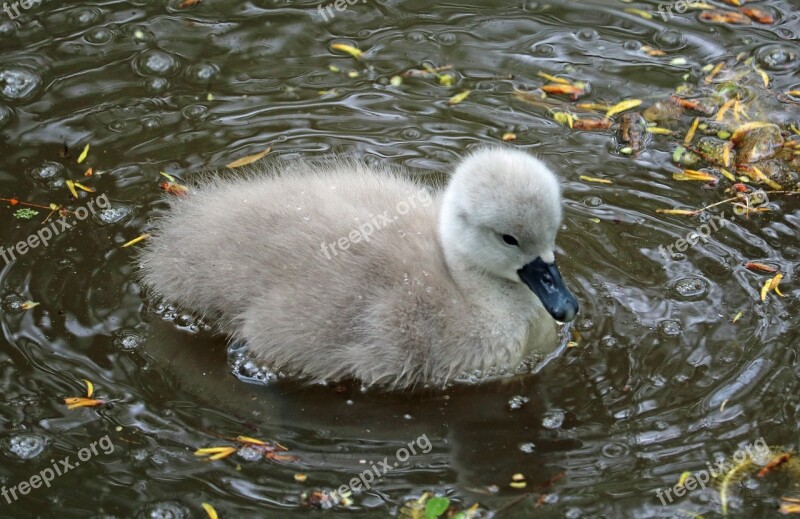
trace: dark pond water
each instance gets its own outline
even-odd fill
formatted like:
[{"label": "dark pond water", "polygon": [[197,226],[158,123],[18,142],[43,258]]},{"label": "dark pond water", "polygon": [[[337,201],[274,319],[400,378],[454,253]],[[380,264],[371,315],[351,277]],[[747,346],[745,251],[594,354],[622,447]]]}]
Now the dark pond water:
[{"label": "dark pond water", "polygon": [[[641,99],[643,109],[669,97],[682,83],[712,89],[711,66],[727,62],[717,76],[745,89],[751,120],[775,121],[785,131],[800,115],[792,90],[800,90],[800,10],[794,0],[748,3],[773,13],[773,23],[737,25],[702,20],[697,9],[662,20],[656,2],[582,1],[480,2],[359,1],[325,21],[315,1],[179,2],[179,1],[40,2],[0,16],[0,245],[8,248],[42,230],[51,202],[74,211],[105,195],[111,206],[0,267],[1,322],[0,359],[0,486],[17,489],[16,499],[0,496],[0,517],[207,517],[200,503],[210,503],[223,518],[319,515],[397,516],[405,502],[428,492],[449,497],[460,510],[479,502],[482,517],[720,517],[724,492],[728,517],[777,516],[782,497],[800,497],[798,479],[782,466],[763,478],[743,468],[723,490],[719,482],[663,505],[654,493],[760,439],[781,451],[796,449],[800,440],[799,320],[800,210],[796,197],[771,196],[771,211],[738,218],[680,255],[659,252],[708,218],[656,213],[661,208],[696,208],[723,200],[731,183],[724,179],[714,186],[673,179],[672,155],[695,116],[688,112],[673,124],[677,136],[650,135],[641,152],[625,155],[613,129],[583,132],[556,121],[546,108],[514,97],[515,89],[535,93],[544,72],[590,83],[592,91],[580,101],[612,105],[624,99]],[[581,301],[582,313],[564,342],[576,340],[536,373],[504,381],[403,394],[362,391],[355,385],[307,387],[287,381],[265,386],[238,380],[226,362],[226,343],[194,318],[148,299],[135,279],[136,247],[120,247],[148,230],[148,220],[164,209],[161,171],[186,179],[203,167],[217,167],[272,145],[273,155],[311,157],[349,152],[369,161],[391,160],[436,179],[469,147],[500,140],[505,133],[516,133],[515,146],[531,150],[555,166],[565,186],[566,218],[559,240],[562,270]],[[302,494],[333,489],[424,435],[429,445],[347,501],[320,512]],[[197,448],[231,445],[238,434],[281,443],[296,460],[268,459],[252,447],[226,459],[206,463],[193,454]],[[766,262],[783,273],[782,298],[771,292],[762,303],[760,288],[774,275],[745,269],[746,261]],[[69,456],[73,468],[23,495],[19,486]],[[391,79],[422,66],[451,66],[453,85],[434,77]],[[100,407],[68,409],[63,398],[87,396],[84,378],[93,382]],[[360,60],[329,48],[333,42],[355,45],[366,53]],[[71,197],[67,179],[96,191]],[[523,474],[526,488],[510,487],[514,474]],[[576,109],[571,100],[555,94],[550,101]],[[612,185],[580,180],[581,176],[610,178]],[[459,104],[447,102],[464,89],[472,92]],[[76,162],[86,143],[91,145],[86,161]],[[254,382],[261,374],[239,366]],[[797,182],[790,170],[781,186]]]}]

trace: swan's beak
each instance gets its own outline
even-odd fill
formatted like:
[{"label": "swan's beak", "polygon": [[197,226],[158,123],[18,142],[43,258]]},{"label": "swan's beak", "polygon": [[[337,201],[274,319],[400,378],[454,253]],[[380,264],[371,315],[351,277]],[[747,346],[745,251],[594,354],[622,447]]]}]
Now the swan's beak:
[{"label": "swan's beak", "polygon": [[574,319],[578,311],[579,307],[577,299],[567,288],[555,263],[545,263],[540,257],[519,269],[518,274],[521,279],[537,296],[548,313],[557,321],[568,322]]}]

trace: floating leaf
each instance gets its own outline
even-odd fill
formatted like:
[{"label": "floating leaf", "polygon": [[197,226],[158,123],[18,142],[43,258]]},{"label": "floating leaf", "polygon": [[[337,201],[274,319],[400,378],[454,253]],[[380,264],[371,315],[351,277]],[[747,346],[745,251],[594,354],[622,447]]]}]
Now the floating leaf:
[{"label": "floating leaf", "polygon": [[501,139],[506,142],[514,141],[517,137],[515,133],[509,132],[507,132],[502,135]]},{"label": "floating leaf", "polygon": [[773,15],[764,9],[748,7],[741,7],[740,12],[752,20],[758,23],[763,24],[772,24],[776,21]]},{"label": "floating leaf", "polygon": [[448,100],[448,104],[451,105],[459,104],[467,98],[471,92],[471,90],[465,90],[460,93],[455,95]]},{"label": "floating leaf", "polygon": [[85,192],[92,193],[96,192],[96,190],[92,188],[86,186],[82,184],[77,182],[73,182],[74,187],[80,189]]},{"label": "floating leaf", "polygon": [[779,271],[776,268],[762,263],[754,262],[748,262],[744,265],[746,269],[754,271],[759,271],[769,273],[775,273]]},{"label": "floating leaf", "polygon": [[772,459],[758,472],[757,477],[762,478],[766,476],[775,469],[789,461],[792,457],[791,453],[785,452],[777,456]]},{"label": "floating leaf", "polygon": [[87,387],[87,398],[91,398],[93,396],[94,392],[94,386],[92,382],[86,379],[83,379],[83,380]]},{"label": "floating leaf", "polygon": [[128,242],[121,246],[121,248],[126,248],[134,245],[149,238],[151,236],[148,234],[143,234],[138,237]]},{"label": "floating leaf", "polygon": [[201,505],[207,514],[209,518],[210,519],[218,519],[218,515],[216,511],[213,506],[209,504],[204,502],[205,503],[201,503]]},{"label": "floating leaf", "polygon": [[80,164],[84,162],[88,155],[89,150],[91,145],[87,144],[86,145],[77,160],[77,163]]},{"label": "floating leaf", "polygon": [[618,114],[630,109],[637,107],[642,104],[642,100],[636,99],[629,100],[623,101],[613,106],[607,111],[606,116],[611,117]]},{"label": "floating leaf", "polygon": [[15,218],[20,219],[29,220],[39,214],[39,212],[35,210],[28,208],[23,208],[15,211],[14,216]]},{"label": "floating leaf", "polygon": [[653,18],[653,14],[647,11],[646,11],[639,9],[631,8],[627,8],[623,10],[625,12],[639,16],[647,20],[652,20]]},{"label": "floating leaf", "polygon": [[606,184],[613,184],[613,181],[606,179],[582,175],[578,178],[583,181],[588,182]]},{"label": "floating leaf", "polygon": [[271,147],[269,147],[261,152],[256,154],[250,155],[234,161],[226,165],[226,167],[232,169],[248,165],[253,163],[259,160],[271,152]]},{"label": "floating leaf", "polygon": [[524,475],[520,473],[515,473],[517,474],[512,475],[510,484],[508,485],[512,488],[517,489],[524,489],[527,485]]},{"label": "floating leaf", "polygon": [[172,182],[163,182],[158,185],[163,189],[163,190],[170,194],[177,196],[187,196],[189,193],[189,189],[187,186],[179,184]]},{"label": "floating leaf", "polygon": [[77,191],[75,187],[75,183],[71,180],[66,180],[66,184],[69,190],[73,197],[77,199],[78,195]]},{"label": "floating leaf", "polygon": [[361,58],[364,53],[359,49],[351,45],[338,43],[331,44],[331,49],[336,50],[347,53],[356,58]]},{"label": "floating leaf", "polygon": [[695,216],[701,212],[697,210],[668,209],[657,209],[656,212],[661,214],[676,215],[691,216]]},{"label": "floating leaf", "polygon": [[740,320],[740,319],[743,315],[743,313],[744,312],[740,311],[734,317],[731,322],[734,323],[735,323]]},{"label": "floating leaf", "polygon": [[718,178],[712,174],[700,171],[686,169],[681,173],[673,173],[673,180],[689,181],[693,181],[714,182],[718,181]]},{"label": "floating leaf", "polygon": [[25,311],[29,310],[36,307],[40,305],[40,303],[31,301],[26,301],[21,305],[21,309]]},{"label": "floating leaf", "polygon": [[541,90],[548,94],[555,95],[568,95],[572,100],[576,100],[587,93],[585,84],[577,84],[573,85],[567,84],[550,84],[541,86]]},{"label": "floating leaf", "polygon": [[450,500],[445,497],[434,497],[428,500],[425,506],[425,519],[436,519],[442,516],[448,509],[450,505]]},{"label": "floating leaf", "polygon": [[573,128],[581,130],[598,130],[607,129],[611,127],[613,123],[612,119],[604,118],[581,118],[573,120]]},{"label": "floating leaf", "polygon": [[64,398],[64,404],[66,404],[68,409],[72,410],[73,409],[85,407],[95,407],[106,403],[102,400],[94,399],[78,397],[70,397],[68,398]]}]

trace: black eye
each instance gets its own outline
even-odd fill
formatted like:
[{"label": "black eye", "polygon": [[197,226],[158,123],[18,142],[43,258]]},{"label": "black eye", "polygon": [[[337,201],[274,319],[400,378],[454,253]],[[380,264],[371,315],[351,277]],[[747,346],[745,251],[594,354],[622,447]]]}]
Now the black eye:
[{"label": "black eye", "polygon": [[502,237],[503,241],[507,244],[513,246],[518,246],[519,244],[516,238],[510,235],[506,234],[505,233]]}]

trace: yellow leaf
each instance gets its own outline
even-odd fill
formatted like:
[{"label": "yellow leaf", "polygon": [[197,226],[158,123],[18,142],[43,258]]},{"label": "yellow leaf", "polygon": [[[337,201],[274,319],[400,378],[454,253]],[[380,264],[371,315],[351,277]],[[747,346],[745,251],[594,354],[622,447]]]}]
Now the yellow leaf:
[{"label": "yellow leaf", "polygon": [[688,181],[700,181],[709,182],[716,181],[717,177],[711,174],[699,171],[686,169],[681,173],[677,173],[673,174],[673,179],[677,180]]},{"label": "yellow leaf", "polygon": [[572,82],[567,79],[558,77],[542,72],[538,72],[537,75],[549,81],[554,83],[565,84],[569,85]]},{"label": "yellow leaf", "polygon": [[238,436],[236,439],[238,442],[247,444],[264,445],[268,445],[264,441],[257,439],[245,436]]},{"label": "yellow leaf", "polygon": [[743,313],[744,312],[740,311],[734,317],[731,322],[734,323],[735,323],[742,317]]},{"label": "yellow leaf", "polygon": [[331,49],[336,50],[347,53],[356,58],[360,58],[363,56],[363,52],[359,49],[350,45],[338,43],[331,44]]},{"label": "yellow leaf", "polygon": [[685,138],[684,143],[686,146],[690,145],[694,137],[700,122],[700,118],[698,117],[694,119],[694,120]]},{"label": "yellow leaf", "polygon": [[657,209],[656,212],[662,214],[675,215],[694,216],[698,214],[698,211],[694,210],[670,209]]},{"label": "yellow leaf", "polygon": [[612,116],[636,107],[642,104],[642,100],[635,99],[623,101],[611,107],[608,111],[606,115],[608,117],[612,117]]},{"label": "yellow leaf", "polygon": [[75,188],[75,184],[72,180],[68,180],[67,179],[66,184],[69,190],[73,197],[77,199],[78,198],[78,194]]},{"label": "yellow leaf", "polygon": [[460,93],[452,97],[448,100],[448,104],[453,105],[460,103],[466,99],[469,95],[471,92],[471,90],[465,90]]},{"label": "yellow leaf", "polygon": [[128,242],[121,246],[121,248],[126,248],[134,245],[149,238],[151,236],[148,234],[143,234],[138,237]]},{"label": "yellow leaf", "polygon": [[164,172],[160,172],[160,175],[164,176],[166,178],[171,182],[177,182],[176,178],[173,176],[169,174]]},{"label": "yellow leaf", "polygon": [[231,447],[210,447],[208,448],[202,448],[198,449],[194,452],[195,456],[205,456],[211,454],[217,454],[223,452],[227,452],[231,450],[231,449],[236,450],[235,448]]},{"label": "yellow leaf", "polygon": [[516,140],[517,136],[513,133],[511,132],[507,132],[502,135],[502,140],[506,142],[508,142]]},{"label": "yellow leaf", "polygon": [[654,127],[647,127],[646,130],[647,132],[652,134],[667,135],[672,135],[673,131],[666,128]]},{"label": "yellow leaf", "polygon": [[679,486],[684,486],[687,479],[693,474],[687,470],[680,475],[678,483]]},{"label": "yellow leaf", "polygon": [[777,190],[781,190],[782,186],[768,177],[757,167],[752,167],[753,171],[755,174],[757,179],[762,182],[767,184],[772,188]]},{"label": "yellow leaf", "polygon": [[259,153],[247,156],[232,162],[226,165],[226,167],[232,169],[240,167],[251,164],[259,160],[265,156],[271,151],[271,147],[268,147],[267,149]]},{"label": "yellow leaf", "polygon": [[69,410],[84,407],[94,407],[106,403],[102,400],[99,400],[86,398],[76,397],[70,397],[68,398],[64,398],[64,402]]},{"label": "yellow leaf", "polygon": [[757,67],[756,66],[755,70],[759,75],[764,83],[764,86],[768,88],[770,83],[770,79],[767,73],[763,70]]},{"label": "yellow leaf", "polygon": [[84,192],[93,193],[95,192],[95,189],[85,186],[77,182],[73,182],[74,187],[76,187],[84,191]]},{"label": "yellow leaf", "polygon": [[632,8],[627,8],[623,10],[628,13],[637,15],[643,18],[648,20],[652,20],[654,16],[650,12],[638,9]]},{"label": "yellow leaf", "polygon": [[91,145],[87,144],[78,158],[77,161],[78,164],[82,163],[87,158],[90,147],[90,146]]},{"label": "yellow leaf", "polygon": [[209,504],[204,502],[201,505],[209,517],[211,519],[218,519],[218,515],[215,509]]},{"label": "yellow leaf", "polygon": [[94,386],[92,382],[86,379],[83,379],[87,387],[87,398],[91,398],[93,396],[94,390]]},{"label": "yellow leaf", "polygon": [[582,175],[579,177],[581,181],[596,183],[609,184],[613,184],[613,181],[606,179]]},{"label": "yellow leaf", "polygon": [[720,168],[720,172],[729,180],[733,182],[736,182],[737,180],[735,176],[727,170],[723,168]]}]

